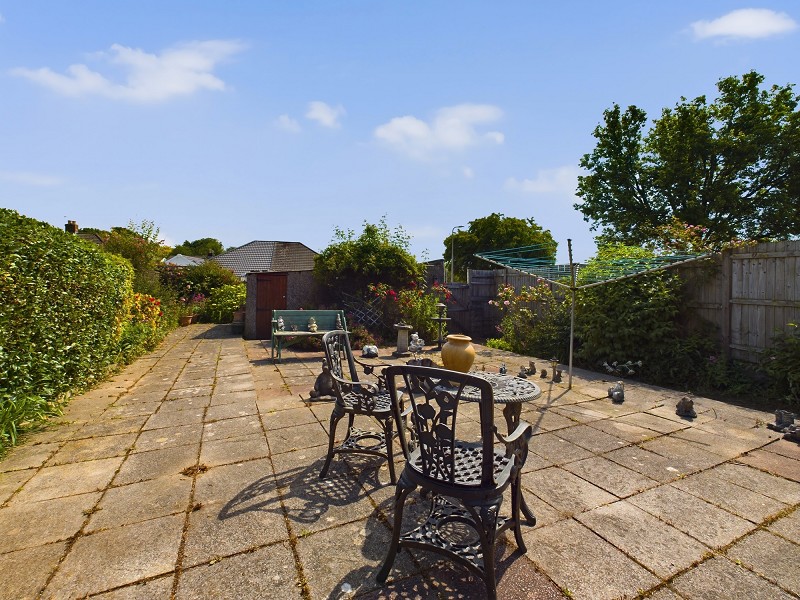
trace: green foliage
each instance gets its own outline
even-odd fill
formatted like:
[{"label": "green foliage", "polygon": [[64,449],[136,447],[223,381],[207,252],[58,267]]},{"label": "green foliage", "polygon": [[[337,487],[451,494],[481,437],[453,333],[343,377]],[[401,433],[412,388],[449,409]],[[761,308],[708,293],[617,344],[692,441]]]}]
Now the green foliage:
[{"label": "green foliage", "polygon": [[334,241],[315,258],[314,275],[318,282],[334,297],[338,297],[340,291],[362,296],[367,293],[367,286],[371,284],[384,283],[392,287],[406,288],[411,282],[420,282],[424,275],[425,265],[417,262],[409,250],[409,238],[400,226],[393,232],[389,230],[384,217],[376,225],[365,222],[363,232],[356,238],[352,230],[344,231],[336,227]]},{"label": "green foliage", "polygon": [[203,315],[204,319],[214,323],[230,323],[233,319],[233,312],[240,309],[245,303],[246,299],[246,285],[243,283],[235,283],[221,286],[212,290],[210,295],[205,303]]},{"label": "green foliage", "polygon": [[448,263],[451,259],[451,254],[454,250],[454,278],[463,280],[467,268],[487,268],[486,262],[473,256],[475,253],[519,247],[537,245],[544,246],[538,256],[533,254],[530,258],[556,258],[557,245],[549,230],[543,230],[532,218],[524,219],[505,216],[499,213],[492,213],[491,215],[470,221],[467,230],[454,232],[444,240],[445,249],[444,258]]},{"label": "green foliage", "polygon": [[583,201],[574,205],[595,228],[604,228],[601,242],[620,241],[633,245],[646,243],[657,237],[657,230],[674,219],[701,228],[705,246],[717,248],[732,239],[771,239],[800,234],[800,213],[796,208],[800,198],[800,98],[793,93],[792,85],[760,89],[765,77],[751,70],[740,78],[728,77],[718,81],[719,97],[709,104],[703,95],[690,101],[684,98],[672,109],[666,108],[646,133],[647,115],[640,109],[632,105],[624,111],[617,104],[604,112],[604,122],[595,129],[596,148],[579,163],[590,174],[579,177],[578,194]]},{"label": "green foliage", "polygon": [[84,387],[102,378],[116,360],[119,341],[128,318],[132,295],[131,283],[133,274],[129,263],[102,251],[97,247],[49,225],[19,215],[15,211],[0,209],[0,318],[0,405],[6,414],[14,414],[26,422],[26,405],[35,415],[41,411],[41,403],[31,399],[42,398],[46,402],[54,402],[71,390]]},{"label": "green foliage", "polygon": [[241,283],[238,277],[230,270],[213,261],[206,261],[200,265],[188,267],[180,267],[172,265],[162,265],[159,269],[159,276],[162,285],[169,289],[179,298],[191,298],[198,294],[208,297],[216,288],[228,285],[235,285]]},{"label": "green foliage", "polygon": [[205,257],[212,255],[218,255],[224,253],[224,248],[221,242],[214,238],[202,238],[191,242],[187,240],[183,243],[172,249],[172,255],[181,254],[186,256]]},{"label": "green foliage", "polygon": [[155,269],[168,252],[168,248],[162,245],[158,238],[159,230],[152,221],[143,220],[140,224],[130,222],[128,227],[113,227],[103,247],[106,251],[127,259],[133,267],[135,276],[133,283],[133,290],[153,295],[159,295],[158,279]]},{"label": "green foliage", "polygon": [[63,400],[74,391],[85,389],[103,378],[122,360],[129,360],[155,344],[167,328],[158,299],[132,294],[133,271],[129,262],[61,230],[6,209],[0,209],[0,328],[0,447],[14,442],[20,428],[30,427],[47,415],[57,413]]},{"label": "green foliage", "polygon": [[789,330],[785,332],[779,332],[773,339],[773,346],[765,351],[761,366],[770,377],[771,390],[774,395],[781,398],[794,405],[800,405],[800,326],[796,323],[788,323]]},{"label": "green foliage", "polygon": [[549,358],[555,356],[564,363],[568,358],[569,338],[569,303],[563,299],[555,296],[549,284],[543,281],[534,286],[523,286],[518,293],[513,286],[505,285],[499,289],[497,299],[488,302],[502,312],[501,325],[497,328],[502,338],[495,338],[492,342],[495,347],[508,350],[525,355]]}]

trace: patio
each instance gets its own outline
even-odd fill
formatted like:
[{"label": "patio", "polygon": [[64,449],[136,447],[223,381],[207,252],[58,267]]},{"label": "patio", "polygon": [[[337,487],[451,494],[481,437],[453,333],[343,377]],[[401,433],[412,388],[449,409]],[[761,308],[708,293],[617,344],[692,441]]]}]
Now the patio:
[{"label": "patio", "polygon": [[[388,485],[388,468],[375,458],[336,457],[327,480],[318,480],[326,449],[331,401],[308,401],[323,354],[285,351],[282,364],[272,364],[269,343],[242,340],[223,326],[194,325],[173,331],[159,349],[90,392],[72,400],[59,426],[32,435],[0,463],[0,599],[97,597],[106,599],[211,598],[482,598],[484,585],[459,568],[451,568],[431,554],[402,552],[384,589],[373,579],[388,546],[392,486]],[[599,374],[576,370],[572,388],[534,376],[544,392],[521,413],[536,429],[523,477],[524,495],[539,520],[535,527],[522,527],[528,554],[515,554],[511,534],[498,559],[499,598],[706,598],[794,598],[800,591],[800,447],[766,428],[773,415],[696,397],[697,418],[685,421],[674,413],[681,393],[627,381],[624,404],[614,404],[607,396],[611,382]],[[475,368],[496,372],[503,362],[515,374],[530,358],[478,346]],[[391,349],[382,349],[381,359],[391,358]]]}]

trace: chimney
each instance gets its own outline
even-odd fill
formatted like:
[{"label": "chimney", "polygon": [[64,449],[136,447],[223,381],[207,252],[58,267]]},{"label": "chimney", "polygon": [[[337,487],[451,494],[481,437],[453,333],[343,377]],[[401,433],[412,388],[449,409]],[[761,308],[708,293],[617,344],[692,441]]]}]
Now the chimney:
[{"label": "chimney", "polygon": [[77,234],[79,229],[78,224],[73,220],[68,220],[67,224],[65,226],[65,231],[69,233]]}]

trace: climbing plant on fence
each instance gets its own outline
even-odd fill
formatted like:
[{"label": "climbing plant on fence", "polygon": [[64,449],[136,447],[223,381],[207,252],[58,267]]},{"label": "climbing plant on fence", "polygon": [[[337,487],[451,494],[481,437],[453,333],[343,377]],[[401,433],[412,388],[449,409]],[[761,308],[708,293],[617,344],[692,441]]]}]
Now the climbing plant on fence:
[{"label": "climbing plant on fence", "polygon": [[131,320],[133,270],[127,260],[109,254],[96,247],[52,226],[23,216],[12,210],[0,209],[0,355],[0,450],[14,443],[19,428],[60,410],[60,404],[70,392],[83,389],[104,377],[119,358],[121,338]]}]

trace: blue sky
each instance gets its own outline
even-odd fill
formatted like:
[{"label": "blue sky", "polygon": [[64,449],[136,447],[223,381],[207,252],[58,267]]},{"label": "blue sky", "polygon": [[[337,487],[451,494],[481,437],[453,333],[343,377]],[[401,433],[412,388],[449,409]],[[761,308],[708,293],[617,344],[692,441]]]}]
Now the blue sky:
[{"label": "blue sky", "polygon": [[611,103],[640,106],[653,118],[684,96],[714,95],[718,79],[757,69],[771,86],[800,80],[800,4],[790,0],[759,3],[721,1],[442,1],[216,2],[210,1],[0,0],[0,205],[60,227],[70,218],[83,227],[108,228],[146,219],[154,221],[168,244],[212,236],[233,247],[256,239],[300,241],[319,252],[332,241],[334,227],[360,232],[364,221],[401,225],[412,236],[411,249],[419,258],[440,258],[451,229],[494,212],[535,220],[559,242],[559,261],[566,261],[567,238],[572,238],[575,258],[582,261],[595,253],[593,234],[573,206],[580,157],[594,148],[592,132]]}]

